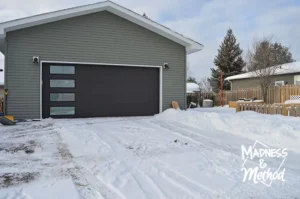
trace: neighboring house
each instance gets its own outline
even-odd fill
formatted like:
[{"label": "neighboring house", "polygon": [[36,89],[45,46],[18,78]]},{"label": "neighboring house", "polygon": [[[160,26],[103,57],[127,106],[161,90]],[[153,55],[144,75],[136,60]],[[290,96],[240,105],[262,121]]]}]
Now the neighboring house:
[{"label": "neighboring house", "polygon": [[73,117],[127,116],[153,115],[171,107],[171,101],[178,101],[181,107],[186,107],[186,55],[202,50],[203,45],[169,29],[153,21],[114,3],[107,1],[44,14],[6,22],[0,24],[0,50],[5,56],[5,87],[9,91],[6,104],[7,114],[12,115],[17,119],[30,119],[54,117],[58,118]]},{"label": "neighboring house", "polygon": [[[278,68],[273,76],[271,77],[272,85],[275,85],[280,86],[278,85],[295,84],[300,85],[300,62],[294,62],[292,63],[284,64],[279,67]],[[244,88],[249,88],[259,86],[259,82],[257,78],[255,78],[255,76],[253,72],[249,72],[247,73],[241,74],[225,78],[225,81],[227,81],[231,82],[231,90],[234,90]]]},{"label": "neighboring house", "polygon": [[187,93],[191,93],[200,92],[200,88],[198,84],[194,83],[187,83],[186,86],[187,87],[186,91]]}]

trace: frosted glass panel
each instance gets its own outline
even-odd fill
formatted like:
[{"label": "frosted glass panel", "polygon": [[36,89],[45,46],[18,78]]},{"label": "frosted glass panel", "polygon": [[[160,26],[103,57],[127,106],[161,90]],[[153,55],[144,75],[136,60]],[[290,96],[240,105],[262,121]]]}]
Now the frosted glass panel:
[{"label": "frosted glass panel", "polygon": [[71,88],[75,87],[75,80],[63,80],[51,79],[50,82],[50,87],[54,87],[65,88]]},{"label": "frosted glass panel", "polygon": [[75,67],[73,66],[50,66],[50,74],[75,74]]},{"label": "frosted glass panel", "polygon": [[51,93],[50,96],[50,101],[75,101],[75,94],[73,93]]},{"label": "frosted glass panel", "polygon": [[50,107],[50,115],[74,115],[75,113],[75,107]]}]

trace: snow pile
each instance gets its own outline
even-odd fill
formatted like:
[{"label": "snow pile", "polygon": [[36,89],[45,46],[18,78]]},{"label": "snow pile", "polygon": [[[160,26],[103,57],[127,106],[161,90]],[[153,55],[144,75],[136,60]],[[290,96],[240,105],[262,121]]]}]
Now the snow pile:
[{"label": "snow pile", "polygon": [[179,109],[175,109],[171,108],[166,110],[162,113],[154,116],[159,120],[166,121],[175,121],[185,113],[185,111]]},{"label": "snow pile", "polygon": [[220,132],[233,134],[253,140],[260,140],[272,146],[277,147],[287,148],[294,151],[300,152],[300,128],[299,124],[300,120],[299,118],[280,116],[282,115],[264,115],[248,111],[236,113],[234,109],[218,108],[213,108],[212,110],[201,108],[200,108],[189,111],[177,111],[167,110],[161,114],[156,116],[160,120],[168,122],[170,121],[179,123],[197,128],[199,128],[208,132],[215,131],[220,131]]},{"label": "snow pile", "polygon": [[300,104],[300,99],[295,99],[297,100],[287,100],[283,103],[286,104]]}]

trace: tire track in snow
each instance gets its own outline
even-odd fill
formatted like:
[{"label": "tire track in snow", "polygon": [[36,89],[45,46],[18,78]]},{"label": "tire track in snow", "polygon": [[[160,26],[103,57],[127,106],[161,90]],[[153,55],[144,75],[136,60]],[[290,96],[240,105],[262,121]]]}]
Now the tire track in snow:
[{"label": "tire track in snow", "polygon": [[[175,123],[168,123],[169,127],[173,130],[179,133],[178,130],[179,128],[180,130],[180,132],[186,132],[184,133],[180,133],[180,134],[185,136],[186,135],[192,134],[195,138],[200,137],[202,142],[207,143],[211,143],[209,144],[215,147],[211,147],[211,148],[220,150],[231,153],[233,152],[232,149],[236,149],[237,154],[233,154],[235,155],[239,157],[240,157],[240,147],[238,148],[232,145],[225,144],[224,142],[221,142],[214,139],[210,139],[207,137],[200,134],[201,133],[205,132],[205,131],[188,126]],[[226,150],[223,149],[226,147]]]},{"label": "tire track in snow", "polygon": [[149,184],[154,188],[160,199],[164,199],[168,197],[164,194],[164,192],[158,187],[160,186],[157,186],[151,177],[146,174],[146,173],[139,169],[136,170],[139,172],[143,177],[144,175],[144,177],[148,183]]},{"label": "tire track in snow", "polygon": [[[158,121],[158,124],[152,123],[155,125],[161,126],[162,127],[186,140],[188,140],[197,145],[209,151],[220,150],[226,153],[228,153],[236,157],[240,160],[240,151],[237,151],[237,154],[233,153],[232,148],[232,146],[225,145],[223,142],[223,144],[214,140],[205,138],[205,136],[199,135],[199,134],[186,129],[190,127],[181,127],[171,123],[165,123]],[[201,138],[203,140],[199,141],[194,138]],[[208,142],[210,143],[210,147],[206,144],[203,144]],[[224,150],[224,146],[227,146],[228,148]],[[186,133],[181,133],[184,132]]]},{"label": "tire track in snow", "polygon": [[[176,187],[180,189],[192,197],[193,197],[197,194],[195,192],[190,190],[189,188],[185,186],[180,182],[179,182],[173,178],[171,177],[163,171],[160,171],[159,169],[157,170],[159,170],[159,174],[162,178],[166,180],[171,184]],[[157,169],[157,168],[153,167],[155,169]]]},{"label": "tire track in snow", "polygon": [[192,185],[190,187],[196,186],[197,187],[201,189],[207,193],[215,195],[219,193],[213,189],[210,188],[193,180],[179,172],[171,168],[170,167],[168,164],[158,159],[156,159],[156,161],[161,163],[163,166],[164,164],[163,168],[172,173],[171,174],[170,176],[176,176],[181,179],[180,180],[181,182],[185,181],[186,182],[182,184],[188,184]]},{"label": "tire track in snow", "polygon": [[[216,149],[212,147],[208,147],[201,142],[210,142],[210,145],[214,146],[214,145],[221,150],[225,152],[229,152],[230,154],[230,151],[226,151],[222,149],[221,145],[216,145],[211,139],[207,139],[207,137],[198,134],[187,129],[183,127],[180,127],[176,125],[168,123],[164,123],[159,121],[154,121],[157,122],[151,121],[152,125],[160,127],[163,130],[170,132],[175,135],[179,136],[184,139],[190,141],[198,146],[202,147],[209,151],[215,150]],[[208,187],[193,180],[179,172],[174,170],[167,166],[163,166],[164,169],[159,169],[163,171],[163,176],[166,177],[166,180],[174,180],[174,182],[169,182],[176,186],[182,186],[185,191],[189,188],[185,186],[185,184],[189,184],[190,186],[188,187],[192,187],[195,191],[199,190],[198,188],[202,189],[202,193],[205,192],[210,194],[216,197],[218,197],[218,192]],[[160,160],[156,159],[157,162],[159,162],[164,165],[168,165],[167,164]],[[171,177],[172,176],[177,176],[180,180],[178,181]],[[194,137],[203,139],[199,142],[197,139],[191,138]],[[151,158],[152,159],[155,161],[155,159]],[[240,156],[237,157],[240,158]],[[184,132],[186,133],[181,133]],[[169,175],[166,174],[168,173]],[[185,183],[180,183],[183,182]],[[191,192],[186,192],[189,193]]]},{"label": "tire track in snow", "polygon": [[172,133],[173,134],[178,136],[195,144],[202,147],[203,148],[208,149],[206,150],[210,150],[213,148],[209,148],[206,146],[201,142],[194,139],[179,132],[178,133],[178,128],[175,127],[169,124],[158,121],[154,122],[156,123],[152,122],[151,122],[152,124],[157,126],[162,127],[162,129],[166,130]]},{"label": "tire track in snow", "polygon": [[108,199],[114,199],[118,198],[123,199],[127,199],[120,191],[113,186],[109,184],[105,183],[105,181],[101,178],[99,176],[95,177],[95,175],[87,169],[84,167],[79,167],[77,166],[74,171],[74,174],[80,176],[81,178],[86,180],[89,184],[91,186],[102,195],[103,198]]},{"label": "tire track in snow", "polygon": [[[122,137],[115,135],[114,132],[115,129],[106,129],[104,126],[104,129],[102,128],[101,134],[97,133],[94,133],[94,131],[87,131],[87,133],[96,135],[100,142],[97,144],[103,144],[112,149],[116,159],[121,160],[120,162],[128,173],[130,177],[135,183],[145,198],[167,198],[165,195],[151,178],[151,177],[139,168],[141,166],[141,158],[134,154],[132,150],[125,149],[128,144],[127,140],[122,139]],[[179,173],[173,172],[165,168],[161,168],[158,176],[163,180],[164,180],[181,190],[186,194],[191,197],[195,197],[196,194],[200,194],[200,190],[205,189],[194,184],[192,180],[185,176],[180,175]],[[161,126],[155,124],[155,126],[159,126],[161,129],[171,131],[169,132],[175,133],[169,129],[171,128]],[[196,145],[202,145],[202,143],[197,140],[190,138]],[[101,184],[94,183],[93,186],[97,189],[101,189]],[[183,138],[188,138],[187,136],[179,133]],[[137,122],[135,124],[138,128],[141,124]],[[102,172],[96,177],[92,176],[97,179]],[[94,179],[89,178],[88,181],[92,181]],[[142,128],[138,130],[142,130],[140,131],[143,132],[143,128]],[[188,184],[192,186],[186,186],[185,184]],[[113,187],[118,191],[118,188]],[[103,191],[99,192],[103,194],[104,196]],[[148,123],[151,125],[153,123]],[[153,168],[157,170],[154,166]],[[178,128],[175,129],[178,131]],[[129,163],[128,158],[130,161]],[[176,178],[173,177],[176,176]]]},{"label": "tire track in snow", "polygon": [[31,197],[25,193],[24,193],[23,189],[19,189],[21,190],[15,190],[12,192],[4,196],[2,199],[32,199],[32,197]]},{"label": "tire track in snow", "polygon": [[[58,150],[62,152],[60,152],[61,156],[68,168],[68,172],[74,181],[78,180],[82,180],[88,183],[88,186],[90,186],[94,188],[100,195],[106,199],[114,199],[118,198],[123,199],[127,199],[120,191],[111,185],[104,182],[104,180],[94,176],[94,174],[87,169],[76,162],[76,157],[75,159],[67,147],[67,143],[63,143],[63,140],[59,132],[56,132],[58,137]],[[74,185],[78,186],[76,183]],[[89,133],[88,131],[85,133]]]},{"label": "tire track in snow", "polygon": [[[130,151],[129,150],[127,154],[130,158],[131,162],[136,162],[135,165],[128,166],[128,160],[122,156],[121,159],[120,163],[122,163],[132,178],[136,183],[144,194],[145,198],[149,198],[149,196],[154,199],[158,198],[163,199],[167,198],[165,194],[162,191],[147,174],[137,167],[140,167],[142,161],[139,157],[135,155]],[[124,150],[123,148],[129,144],[123,139],[118,136],[114,135],[111,133],[106,133],[104,130],[104,133],[100,135],[96,134],[97,135],[104,140],[113,149],[114,149],[116,157],[121,155],[119,154],[123,154]],[[136,175],[135,172],[136,172],[142,175]],[[144,183],[146,180],[147,184],[145,185]],[[146,185],[148,184],[149,186]]]},{"label": "tire track in snow", "polygon": [[[161,177],[170,183],[174,186],[181,189],[182,190],[189,195],[193,197],[196,195],[194,194],[198,194],[198,191],[194,189],[192,190],[189,189],[189,187],[185,186],[184,183],[179,182],[181,181],[176,180],[166,173],[170,173],[168,171],[166,172],[162,170],[162,171],[159,172],[159,176]],[[150,177],[140,169],[136,168],[135,170],[144,176],[145,180],[151,185],[153,189],[155,189],[158,194],[160,198],[166,198],[166,196],[162,191]],[[208,188],[203,186],[203,185],[198,184],[198,187],[200,187],[208,192],[212,193],[210,192],[217,193],[215,192],[214,192]],[[179,180],[185,179],[189,182],[193,182],[192,180],[185,176],[184,177],[181,173],[180,177],[182,178]],[[120,142],[121,143],[128,145],[126,141],[117,136],[115,136]],[[140,120],[138,124],[134,122],[136,121],[129,121],[133,123],[134,123],[134,127],[136,128],[140,126],[141,125],[140,123],[141,121]],[[131,175],[136,179],[134,180],[138,183],[140,177],[135,177],[135,174],[131,172]],[[148,195],[152,194],[147,191],[148,190],[143,189],[143,191]],[[179,176],[179,172],[172,172],[178,175],[176,176]],[[154,161],[156,160],[150,157],[150,159]],[[158,169],[152,166],[150,166],[156,170]],[[110,136],[114,136],[115,135],[109,134]],[[139,185],[142,189],[142,185],[140,184]],[[196,143],[200,143],[198,142],[196,141]],[[150,125],[152,124],[151,122]],[[193,183],[196,184],[198,183]]]},{"label": "tire track in snow", "polygon": [[[104,142],[106,142],[114,151],[116,157],[117,157],[124,153],[123,152],[124,150],[122,149],[123,147],[128,145],[128,143],[124,140],[117,136],[114,135],[113,136],[111,132],[109,135],[104,132],[101,137],[96,132],[96,135],[103,139]],[[122,163],[132,178],[136,183],[139,187],[146,199],[147,197],[148,199],[147,191],[142,185],[136,177],[132,172],[132,170],[135,168],[130,168],[126,162],[125,159],[125,157],[119,157],[121,161],[120,160],[121,165]],[[114,142],[114,140],[118,140],[119,141],[119,145],[118,142]],[[104,140],[103,137],[106,137],[105,141]],[[116,138],[114,139],[110,138],[112,137]],[[128,156],[131,153],[127,153]],[[139,163],[141,162],[140,160]]]}]

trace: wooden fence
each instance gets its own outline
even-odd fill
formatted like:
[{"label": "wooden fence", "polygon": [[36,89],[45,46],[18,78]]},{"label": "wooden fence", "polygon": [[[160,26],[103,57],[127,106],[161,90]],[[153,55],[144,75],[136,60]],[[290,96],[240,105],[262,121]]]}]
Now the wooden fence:
[{"label": "wooden fence", "polygon": [[300,105],[293,105],[275,104],[262,104],[248,103],[250,104],[244,103],[238,103],[236,108],[236,112],[247,111],[254,111],[263,114],[276,114],[288,116],[300,117]]},{"label": "wooden fence", "polygon": [[[300,85],[286,85],[284,86],[270,86],[268,90],[266,104],[283,103],[287,100],[290,100],[290,97],[299,95],[300,97]],[[224,91],[223,94],[224,100],[224,104],[229,104],[230,101],[237,101],[242,98],[257,98],[258,100],[262,100],[263,98],[262,94],[261,89],[260,87],[255,87],[253,88],[241,89],[229,91]],[[204,93],[201,92],[197,93],[191,93],[187,95],[187,104],[189,105],[190,102],[194,102],[197,103],[202,104],[203,99],[209,99],[213,100],[215,105],[220,105],[220,97],[221,99],[220,93],[212,93],[214,92]]]},{"label": "wooden fence", "polygon": [[[269,104],[280,103],[284,103],[285,101],[290,99],[290,96],[295,95],[299,95],[300,97],[300,85],[286,85],[284,86],[270,86],[267,93],[267,99],[265,103]],[[256,98],[260,100],[264,99],[263,98],[262,94],[261,89],[260,87],[255,87],[253,88],[241,89],[230,91],[224,91],[223,93],[225,103],[228,104],[230,100],[231,101],[237,101],[241,98]]]}]

